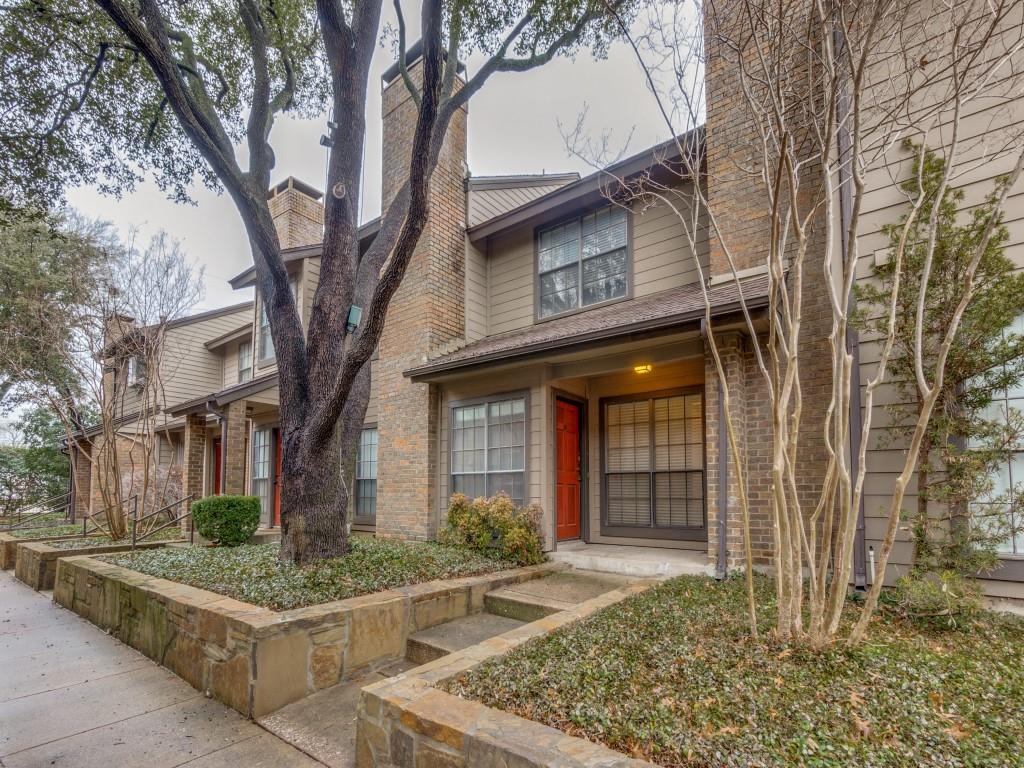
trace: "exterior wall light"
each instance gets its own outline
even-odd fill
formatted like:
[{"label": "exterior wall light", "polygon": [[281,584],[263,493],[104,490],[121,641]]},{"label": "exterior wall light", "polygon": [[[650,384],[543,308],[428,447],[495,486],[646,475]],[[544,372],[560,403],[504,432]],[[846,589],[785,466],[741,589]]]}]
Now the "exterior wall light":
[{"label": "exterior wall light", "polygon": [[353,305],[350,308],[346,322],[346,329],[349,334],[354,332],[358,326],[361,318],[362,311],[360,307]]},{"label": "exterior wall light", "polygon": [[635,365],[633,369],[636,374],[642,375],[651,373],[653,369],[653,365],[647,363]]}]

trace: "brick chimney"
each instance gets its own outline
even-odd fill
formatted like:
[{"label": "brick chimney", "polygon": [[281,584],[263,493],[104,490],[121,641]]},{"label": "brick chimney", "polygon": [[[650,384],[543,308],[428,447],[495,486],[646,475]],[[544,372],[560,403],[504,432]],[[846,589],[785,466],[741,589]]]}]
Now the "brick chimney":
[{"label": "brick chimney", "polygon": [[[436,533],[436,512],[438,505],[436,446],[438,431],[439,394],[436,385],[411,382],[402,375],[437,348],[464,335],[464,236],[467,208],[465,187],[467,112],[464,107],[452,118],[430,187],[428,221],[402,284],[392,301],[380,345],[380,355],[374,369],[379,395],[379,464],[380,482],[377,525],[377,535],[417,539],[432,538]],[[395,65],[384,76],[382,102],[383,123],[382,194],[385,209],[407,178],[417,109]],[[423,78],[418,45],[408,51],[409,72],[415,83]]]},{"label": "brick chimney", "polygon": [[322,243],[323,238],[324,216],[323,193],[302,181],[290,176],[268,190],[268,203],[270,212],[278,233],[280,244],[283,249]]}]

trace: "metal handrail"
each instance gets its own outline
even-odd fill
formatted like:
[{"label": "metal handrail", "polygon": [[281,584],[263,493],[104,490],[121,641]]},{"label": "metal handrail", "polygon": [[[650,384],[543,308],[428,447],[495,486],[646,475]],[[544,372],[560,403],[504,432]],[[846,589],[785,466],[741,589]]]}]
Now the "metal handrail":
[{"label": "metal handrail", "polygon": [[[89,535],[87,527],[89,522],[99,515],[106,515],[107,512],[120,506],[130,503],[133,505],[133,516],[137,513],[138,503],[138,498],[137,493],[133,495],[119,504],[113,504],[103,509],[96,515],[85,515],[83,518],[83,525],[82,536],[85,537]],[[107,533],[94,522],[95,529],[102,534]]]},{"label": "metal handrail", "polygon": [[[20,509],[15,512],[18,522],[9,522],[4,525],[2,529],[10,531],[18,528],[41,527],[47,526],[32,526],[26,525],[42,516],[48,515],[62,508],[66,509],[70,507],[70,493],[66,493],[59,496],[55,496],[29,505],[29,508],[33,508],[44,507],[37,511],[27,515]],[[55,503],[55,501],[63,499],[62,503]]]},{"label": "metal handrail", "polygon": [[[139,542],[184,520],[189,514],[188,508],[183,512],[165,523],[145,533],[141,537],[137,535],[137,524],[145,520],[167,511],[174,507],[194,500],[196,494],[192,493],[141,517],[137,517],[137,506],[131,522],[131,543],[132,549]],[[194,543],[194,527],[189,528],[189,542]]]}]

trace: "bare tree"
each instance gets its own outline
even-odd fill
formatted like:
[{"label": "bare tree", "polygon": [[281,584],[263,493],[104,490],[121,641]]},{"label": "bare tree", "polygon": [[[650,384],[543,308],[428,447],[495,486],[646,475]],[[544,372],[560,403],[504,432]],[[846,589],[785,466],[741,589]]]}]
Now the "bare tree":
[{"label": "bare tree", "polygon": [[[758,512],[771,520],[779,637],[823,645],[837,636],[850,578],[876,395],[885,383],[894,343],[894,314],[901,287],[897,278],[883,304],[872,308],[887,330],[876,339],[879,360],[863,382],[852,351],[854,296],[865,206],[880,184],[902,199],[902,231],[889,255],[899,275],[910,231],[926,233],[925,286],[936,245],[938,206],[926,206],[925,185],[903,183],[930,148],[946,163],[938,194],[965,174],[995,160],[1007,168],[982,213],[985,224],[938,352],[926,360],[917,337],[915,380],[921,402],[885,516],[886,528],[866,602],[848,638],[852,644],[863,638],[881,590],[922,439],[943,382],[947,353],[975,289],[972,278],[1024,165],[1021,126],[1009,118],[1024,90],[1020,4],[1007,0],[958,2],[875,0],[860,2],[709,0],[703,5],[682,2],[652,10],[639,32],[619,20],[676,146],[661,162],[661,173],[627,179],[608,176],[607,193],[624,204],[669,205],[685,227],[694,254],[705,232],[713,240],[742,296],[741,269],[757,265],[767,273],[769,309],[758,327],[745,299],[740,301],[771,410],[770,502],[766,511],[751,508],[737,426],[737,413],[719,352],[708,293],[704,292],[710,353],[721,384],[742,514],[748,581],[751,585],[750,518]],[[751,262],[729,221],[718,217],[715,170],[710,167],[705,122],[704,68],[734,73],[736,122],[749,127],[743,160],[734,169],[762,199],[760,255]],[[587,142],[579,125],[566,138],[581,156],[598,158],[606,143]],[[823,294],[827,297],[826,319],[815,327],[806,307]],[[987,109],[990,119],[981,134],[967,135],[965,120]],[[804,391],[823,375],[828,397],[805,403]],[[850,401],[861,393],[864,417],[855,436]],[[751,632],[757,631],[753,589],[749,590]],[[930,220],[920,221],[922,209],[932,211]],[[665,168],[676,181],[664,182]]]}]

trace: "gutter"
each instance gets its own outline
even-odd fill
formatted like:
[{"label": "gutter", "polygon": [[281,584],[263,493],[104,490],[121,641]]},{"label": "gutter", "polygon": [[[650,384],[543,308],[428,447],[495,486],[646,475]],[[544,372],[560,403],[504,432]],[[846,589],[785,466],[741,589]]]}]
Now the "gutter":
[{"label": "gutter", "polygon": [[[727,539],[728,483],[728,455],[729,445],[726,424],[727,417],[724,402],[724,387],[721,377],[717,377],[718,413],[718,505],[717,528],[718,545],[716,557],[715,578],[722,581],[727,575]],[[706,320],[702,318],[700,328],[701,336],[707,346],[710,342]]]}]

